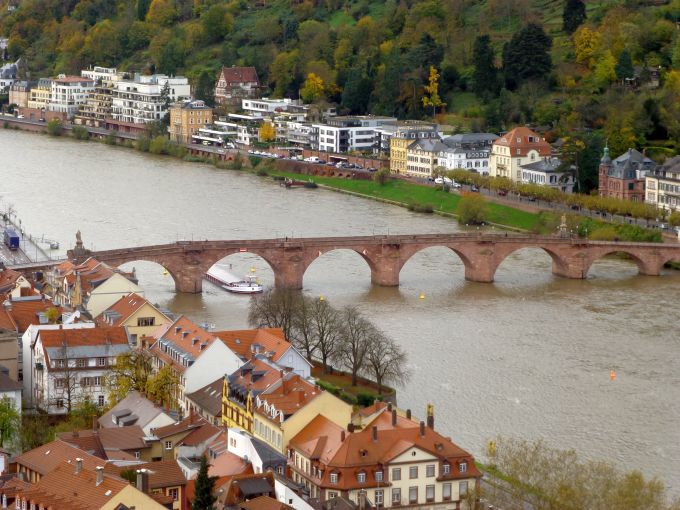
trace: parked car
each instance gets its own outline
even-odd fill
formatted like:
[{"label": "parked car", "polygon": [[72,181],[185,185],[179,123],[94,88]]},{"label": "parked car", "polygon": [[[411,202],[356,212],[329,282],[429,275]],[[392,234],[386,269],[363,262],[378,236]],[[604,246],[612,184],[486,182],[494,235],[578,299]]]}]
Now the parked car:
[{"label": "parked car", "polygon": [[479,189],[476,185],[472,185],[470,189],[471,192],[479,193]]},{"label": "parked car", "polygon": [[499,190],[498,193],[499,196],[507,196],[507,191],[505,190]]},{"label": "parked car", "polygon": [[462,185],[461,184],[454,181],[451,185],[453,189],[461,189],[462,187]]},{"label": "parked car", "polygon": [[434,179],[435,184],[443,184],[443,178],[440,176]]}]

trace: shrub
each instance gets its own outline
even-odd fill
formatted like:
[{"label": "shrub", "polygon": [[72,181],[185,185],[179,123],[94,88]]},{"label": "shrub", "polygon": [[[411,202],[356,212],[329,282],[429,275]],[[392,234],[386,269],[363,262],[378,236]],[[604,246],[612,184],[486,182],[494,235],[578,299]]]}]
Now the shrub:
[{"label": "shrub", "polygon": [[390,178],[390,173],[389,169],[385,168],[382,168],[375,173],[373,177],[373,180],[377,183],[381,185],[385,185]]},{"label": "shrub", "polygon": [[488,213],[488,209],[485,199],[478,194],[467,194],[462,197],[456,210],[460,223],[467,224],[477,225],[485,223],[487,221]]},{"label": "shrub", "polygon": [[408,209],[408,210],[416,212],[425,213],[432,213],[434,212],[434,208],[432,204],[423,204],[411,203],[407,205]]},{"label": "shrub", "polygon": [[367,407],[373,404],[377,398],[377,395],[367,392],[359,392],[356,396],[357,400],[357,404],[362,407]]},{"label": "shrub", "polygon": [[[115,137],[112,135],[107,135],[104,139],[104,143],[108,145],[116,145],[117,143]],[[128,146],[132,147],[136,147],[136,145],[131,142],[127,141],[126,140],[126,144],[131,144]],[[145,150],[148,150],[148,146],[147,149]]]},{"label": "shrub", "polygon": [[317,382],[318,386],[336,396],[340,394],[341,392],[340,388],[337,387],[331,383],[323,380],[318,379]]},{"label": "shrub", "polygon": [[676,211],[674,211],[669,217],[669,223],[673,226],[680,226],[680,212]]},{"label": "shrub", "polygon": [[144,152],[148,152],[150,147],[150,139],[146,137],[140,137],[135,143],[135,148],[140,151]]},{"label": "shrub", "polygon": [[84,127],[82,126],[74,126],[72,130],[72,136],[75,138],[79,140],[88,140],[90,137],[89,131]]},{"label": "shrub", "polygon": [[5,120],[3,123],[3,127],[4,129],[8,129],[9,128],[9,124],[8,121]]},{"label": "shrub", "polygon": [[63,126],[61,120],[57,119],[51,119],[47,124],[47,131],[48,135],[53,136],[62,136]]},{"label": "shrub", "polygon": [[613,226],[604,226],[604,227],[597,229],[589,234],[589,239],[597,241],[614,241],[619,239],[619,236],[616,230]]},{"label": "shrub", "polygon": [[257,166],[261,163],[262,159],[262,158],[258,156],[254,156],[250,155],[252,156],[248,156],[248,158],[250,162],[253,167]]},{"label": "shrub", "polygon": [[259,168],[256,172],[256,175],[264,177],[264,176],[268,176],[268,172],[263,168]]}]

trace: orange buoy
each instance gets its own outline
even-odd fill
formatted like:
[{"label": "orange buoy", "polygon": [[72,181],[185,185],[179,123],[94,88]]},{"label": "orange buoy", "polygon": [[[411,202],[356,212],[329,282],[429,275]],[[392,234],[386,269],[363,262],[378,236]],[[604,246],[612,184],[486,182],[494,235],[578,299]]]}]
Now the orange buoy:
[{"label": "orange buoy", "polygon": [[614,381],[616,378],[616,374],[614,370],[610,370],[610,381]]}]

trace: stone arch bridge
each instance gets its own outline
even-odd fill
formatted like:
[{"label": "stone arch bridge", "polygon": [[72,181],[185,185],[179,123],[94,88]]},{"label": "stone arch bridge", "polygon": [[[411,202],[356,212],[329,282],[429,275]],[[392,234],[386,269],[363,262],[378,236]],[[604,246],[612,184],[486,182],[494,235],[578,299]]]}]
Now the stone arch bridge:
[{"label": "stone arch bridge", "polygon": [[169,244],[99,251],[90,251],[79,247],[68,252],[69,258],[81,261],[90,256],[114,266],[140,260],[155,262],[163,266],[173,277],[177,292],[201,293],[203,275],[213,264],[232,254],[248,252],[262,257],[273,269],[276,288],[301,289],[305,272],[312,262],[325,253],[341,249],[355,251],[366,261],[371,271],[371,279],[374,284],[384,286],[398,286],[400,272],[405,263],[416,253],[428,247],[447,247],[457,254],[465,265],[465,279],[478,282],[492,282],[497,268],[506,257],[517,250],[530,247],[542,249],[552,257],[552,272],[558,276],[576,279],[586,278],[590,266],[598,259],[612,253],[624,253],[634,261],[642,275],[658,275],[666,262],[680,258],[680,244],[616,242],[599,242],[573,238],[507,234],[457,233],[443,234],[401,235],[210,241],[180,241]]}]

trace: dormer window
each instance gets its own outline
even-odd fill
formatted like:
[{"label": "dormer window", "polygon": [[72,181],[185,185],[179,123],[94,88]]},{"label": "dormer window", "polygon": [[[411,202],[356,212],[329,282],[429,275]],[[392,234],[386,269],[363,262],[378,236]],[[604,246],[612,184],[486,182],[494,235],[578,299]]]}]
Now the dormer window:
[{"label": "dormer window", "polygon": [[443,475],[444,473],[445,475],[450,473],[450,464],[446,463],[444,463],[442,467],[443,471]]},{"label": "dormer window", "polygon": [[383,480],[383,472],[381,471],[376,471],[375,474],[375,480],[378,482],[382,482]]},{"label": "dormer window", "polygon": [[330,476],[330,483],[333,484],[337,484],[338,480],[338,474],[336,473],[331,473]]},{"label": "dormer window", "polygon": [[459,471],[460,473],[464,473],[467,472],[467,462],[461,462],[459,465]]},{"label": "dormer window", "polygon": [[361,472],[357,474],[357,481],[360,483],[365,483],[366,479],[366,473],[362,472]]}]

